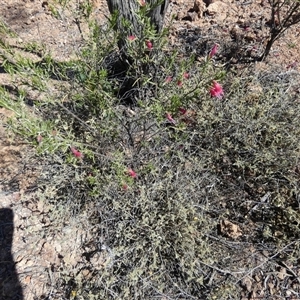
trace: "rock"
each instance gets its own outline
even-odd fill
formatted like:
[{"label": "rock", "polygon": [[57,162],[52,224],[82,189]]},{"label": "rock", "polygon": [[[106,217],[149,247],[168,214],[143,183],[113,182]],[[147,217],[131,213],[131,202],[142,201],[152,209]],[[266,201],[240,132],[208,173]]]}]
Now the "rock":
[{"label": "rock", "polygon": [[242,231],[238,225],[234,224],[231,222],[227,220],[222,220],[220,223],[220,230],[222,234],[233,239],[235,239],[241,236],[242,235]]},{"label": "rock", "polygon": [[195,12],[188,12],[186,17],[184,17],[184,20],[190,21],[192,22],[197,20],[198,18],[198,14]]},{"label": "rock", "polygon": [[207,15],[213,16],[215,17],[217,21],[223,21],[226,19],[227,15],[226,10],[227,12],[227,4],[224,3],[220,1],[217,1],[212,3],[207,7],[206,12],[209,14]]},{"label": "rock", "polygon": [[205,10],[206,10],[206,6],[204,2],[201,0],[195,0],[194,3],[193,11],[197,13],[198,17],[200,18],[202,17]]},{"label": "rock", "polygon": [[180,20],[179,21],[183,19],[186,15],[183,11],[180,11],[177,13],[176,20]]}]

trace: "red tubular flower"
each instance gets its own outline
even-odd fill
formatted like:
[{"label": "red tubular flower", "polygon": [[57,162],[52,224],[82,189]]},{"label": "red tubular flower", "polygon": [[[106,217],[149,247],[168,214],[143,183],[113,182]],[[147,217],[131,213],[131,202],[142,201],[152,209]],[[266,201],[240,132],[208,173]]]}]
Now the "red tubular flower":
[{"label": "red tubular flower", "polygon": [[70,149],[73,154],[76,158],[83,158],[83,154],[75,148],[73,147],[70,148]]},{"label": "red tubular flower", "polygon": [[182,87],[183,84],[181,80],[178,80],[177,82],[177,86],[180,87]]},{"label": "red tubular flower", "polygon": [[171,76],[167,76],[167,78],[165,80],[166,83],[170,83],[171,82],[173,78]]},{"label": "red tubular flower", "polygon": [[136,178],[137,177],[137,173],[133,170],[132,169],[128,169],[128,175],[133,178]]},{"label": "red tubular flower", "polygon": [[218,49],[218,45],[216,43],[211,50],[209,54],[209,58],[211,58],[217,53]]},{"label": "red tubular flower", "polygon": [[183,75],[183,78],[188,79],[189,79],[190,76],[189,73],[185,72]]},{"label": "red tubular flower", "polygon": [[140,0],[140,4],[141,6],[145,6],[146,5],[146,1],[144,0]]},{"label": "red tubular flower", "polygon": [[187,110],[184,108],[180,107],[179,110],[180,114],[182,115],[186,114]]},{"label": "red tubular flower", "polygon": [[210,93],[212,97],[216,97],[220,99],[224,96],[224,92],[222,86],[218,83],[215,81],[213,81],[213,84],[210,90]]},{"label": "red tubular flower", "polygon": [[137,38],[133,35],[129,35],[131,36],[128,36],[128,40],[133,41]]},{"label": "red tubular flower", "polygon": [[166,117],[169,122],[173,124],[176,124],[176,122],[172,117],[170,113],[166,113]]},{"label": "red tubular flower", "polygon": [[152,42],[148,40],[145,42],[148,49],[148,50],[152,50],[153,46]]}]

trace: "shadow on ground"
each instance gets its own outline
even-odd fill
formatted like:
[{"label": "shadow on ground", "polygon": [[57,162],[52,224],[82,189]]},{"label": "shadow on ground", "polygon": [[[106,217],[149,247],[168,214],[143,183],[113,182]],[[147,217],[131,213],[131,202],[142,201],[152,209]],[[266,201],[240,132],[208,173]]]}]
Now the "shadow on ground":
[{"label": "shadow on ground", "polygon": [[0,299],[11,300],[23,300],[23,293],[22,288],[19,281],[12,255],[11,250],[12,246],[14,225],[13,222],[13,212],[10,208],[0,209]]}]

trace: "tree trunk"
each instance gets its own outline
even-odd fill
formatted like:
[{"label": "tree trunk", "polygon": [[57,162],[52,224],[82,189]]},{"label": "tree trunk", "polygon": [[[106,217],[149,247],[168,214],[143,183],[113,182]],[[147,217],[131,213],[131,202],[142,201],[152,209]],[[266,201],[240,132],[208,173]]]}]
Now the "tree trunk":
[{"label": "tree trunk", "polygon": [[[151,7],[150,11],[146,13],[150,20],[150,23],[159,34],[163,26],[164,17],[170,0],[107,0],[108,7],[111,14],[117,13],[117,17],[114,29],[118,32],[118,45],[120,52],[120,59],[116,65],[116,74],[123,74],[124,76],[119,92],[119,96],[123,103],[135,103],[135,99],[139,97],[140,90],[139,85],[139,79],[142,74],[135,74],[134,71],[139,71],[133,69],[131,73],[126,72],[130,69],[129,67],[133,61],[132,57],[130,57],[128,49],[129,45],[129,36],[133,36],[139,39],[145,39],[145,41],[149,38],[145,34],[148,28],[138,19],[138,14],[143,7],[143,3],[147,2],[147,6]],[[142,65],[143,72],[147,73],[148,65]],[[129,26],[124,25],[124,21],[125,19]],[[151,56],[151,53],[147,54]]]},{"label": "tree trunk", "polygon": [[[119,44],[119,47],[124,47],[125,40],[129,35],[133,35],[137,37],[141,36],[141,32],[143,29],[140,24],[138,20],[135,12],[141,8],[141,4],[142,0],[107,0],[108,7],[111,14],[117,12],[118,14],[116,28],[123,36]],[[157,32],[160,32],[163,26],[164,17],[170,0],[145,0],[152,8],[149,13],[148,17],[149,17]],[[129,30],[124,28],[122,21],[122,19],[129,21],[132,26]]]}]

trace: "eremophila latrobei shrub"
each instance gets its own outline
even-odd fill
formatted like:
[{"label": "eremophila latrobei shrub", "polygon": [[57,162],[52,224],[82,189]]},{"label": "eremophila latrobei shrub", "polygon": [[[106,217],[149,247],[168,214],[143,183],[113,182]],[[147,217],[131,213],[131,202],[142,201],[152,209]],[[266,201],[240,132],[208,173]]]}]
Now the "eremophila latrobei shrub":
[{"label": "eremophila latrobei shrub", "polygon": [[[89,256],[85,251],[88,278],[82,275],[82,268],[65,272],[56,288],[65,294],[64,299],[178,299],[239,299],[240,281],[262,264],[256,255],[266,249],[274,251],[270,257],[275,258],[277,252],[285,256],[284,245],[294,245],[290,250],[295,260],[299,255],[299,151],[300,139],[299,96],[297,92],[298,72],[289,76],[290,72],[258,73],[250,70],[243,75],[236,75],[214,66],[213,57],[217,50],[216,46],[201,60],[180,57],[168,44],[166,32],[155,33],[146,15],[140,15],[146,29],[142,37],[128,36],[128,46],[131,62],[124,63],[117,54],[116,35],[109,26],[100,27],[91,23],[91,36],[82,48],[77,60],[57,64],[49,57],[40,65],[21,60],[10,70],[23,78],[34,79],[33,89],[44,77],[48,82],[41,87],[48,92],[50,78],[55,77],[55,85],[59,97],[43,97],[35,104],[35,112],[29,120],[24,103],[26,86],[11,104],[6,90],[0,90],[3,96],[0,104],[20,112],[10,126],[27,137],[43,154],[47,167],[44,172],[44,196],[58,208],[53,213],[55,224],[66,222],[68,217],[84,211],[95,239],[83,248],[95,245]],[[221,219],[228,219],[238,224],[242,231],[235,237],[229,234],[225,238],[220,226]],[[101,253],[101,267],[93,265],[92,255]]]}]

